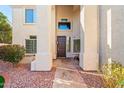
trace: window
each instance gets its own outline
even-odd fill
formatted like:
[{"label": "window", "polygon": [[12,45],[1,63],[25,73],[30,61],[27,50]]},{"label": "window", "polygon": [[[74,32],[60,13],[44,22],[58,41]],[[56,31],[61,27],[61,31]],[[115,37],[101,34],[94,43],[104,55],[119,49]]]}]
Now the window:
[{"label": "window", "polygon": [[37,39],[36,41],[37,37],[35,36],[30,36],[30,39],[26,39],[26,53],[36,53],[37,51]]},{"label": "window", "polygon": [[67,51],[70,52],[71,52],[71,37],[67,37]]},{"label": "window", "polygon": [[25,23],[34,23],[34,9],[25,9]]},{"label": "window", "polygon": [[71,23],[69,22],[59,22],[58,25],[58,29],[61,30],[65,31],[66,30],[70,30],[71,28]]},{"label": "window", "polygon": [[75,52],[79,53],[80,51],[80,39],[74,39],[73,42],[73,52]]}]

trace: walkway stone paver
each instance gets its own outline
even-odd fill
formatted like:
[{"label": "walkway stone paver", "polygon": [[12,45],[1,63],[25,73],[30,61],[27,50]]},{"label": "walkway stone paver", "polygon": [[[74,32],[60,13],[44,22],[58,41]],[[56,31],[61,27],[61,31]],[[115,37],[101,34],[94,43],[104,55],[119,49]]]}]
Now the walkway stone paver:
[{"label": "walkway stone paver", "polygon": [[83,79],[79,73],[77,67],[80,67],[78,65],[74,64],[75,63],[71,60],[73,59],[58,59],[56,60],[55,60],[54,64],[56,67],[56,72],[54,81],[53,86],[53,87],[58,88],[79,88],[83,87],[83,88],[88,86],[85,84]]}]

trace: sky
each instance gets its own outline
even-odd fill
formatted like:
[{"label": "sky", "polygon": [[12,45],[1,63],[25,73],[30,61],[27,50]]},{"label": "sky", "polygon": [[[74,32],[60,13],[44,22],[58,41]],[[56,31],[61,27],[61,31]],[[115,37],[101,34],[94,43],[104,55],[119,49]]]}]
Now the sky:
[{"label": "sky", "polygon": [[0,12],[2,12],[6,17],[7,15],[8,20],[12,23],[12,10],[10,6],[8,5],[0,5]]}]

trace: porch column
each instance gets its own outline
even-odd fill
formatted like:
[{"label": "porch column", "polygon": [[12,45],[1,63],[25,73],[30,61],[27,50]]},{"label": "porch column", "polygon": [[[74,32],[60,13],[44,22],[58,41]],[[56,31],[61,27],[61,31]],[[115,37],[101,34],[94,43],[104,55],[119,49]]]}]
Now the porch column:
[{"label": "porch column", "polygon": [[80,11],[82,12],[80,12],[81,28],[81,48],[80,61],[80,65],[82,69],[83,67],[83,70],[98,70],[99,64],[98,43],[98,6],[81,6],[80,9],[81,7]]},{"label": "porch column", "polygon": [[52,38],[52,43],[51,41],[52,47],[52,58],[55,59],[56,59],[56,13],[55,9],[56,11],[55,7],[56,9],[55,5],[52,5],[52,16],[51,14],[52,20],[51,18],[52,22],[52,25],[51,23],[52,29],[52,36],[51,34]]},{"label": "porch column", "polygon": [[51,70],[52,64],[52,54],[51,50],[52,52],[51,47],[51,6],[46,6],[46,5],[44,6],[37,6],[37,23],[36,21],[37,29],[37,51],[36,58],[31,64],[31,70],[34,71],[47,71]]}]

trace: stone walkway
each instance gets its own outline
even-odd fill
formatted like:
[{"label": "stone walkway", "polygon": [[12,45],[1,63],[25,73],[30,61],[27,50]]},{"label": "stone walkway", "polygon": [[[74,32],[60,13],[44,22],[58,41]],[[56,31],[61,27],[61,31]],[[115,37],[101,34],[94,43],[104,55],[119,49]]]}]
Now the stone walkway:
[{"label": "stone walkway", "polygon": [[54,65],[56,68],[55,78],[53,82],[54,82],[53,85],[54,88],[82,88],[93,87],[100,88],[98,87],[103,87],[102,78],[103,77],[99,74],[91,72],[85,72],[81,70],[83,69],[80,69],[80,68],[77,61],[72,59],[58,59],[54,61]]}]

